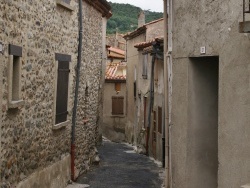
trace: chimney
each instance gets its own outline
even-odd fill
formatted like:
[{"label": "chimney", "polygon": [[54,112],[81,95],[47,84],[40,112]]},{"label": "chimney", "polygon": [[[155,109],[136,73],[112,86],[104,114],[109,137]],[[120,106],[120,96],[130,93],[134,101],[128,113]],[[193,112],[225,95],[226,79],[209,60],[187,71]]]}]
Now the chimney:
[{"label": "chimney", "polygon": [[145,23],[145,15],[144,11],[141,11],[138,16],[138,28],[144,25]]}]

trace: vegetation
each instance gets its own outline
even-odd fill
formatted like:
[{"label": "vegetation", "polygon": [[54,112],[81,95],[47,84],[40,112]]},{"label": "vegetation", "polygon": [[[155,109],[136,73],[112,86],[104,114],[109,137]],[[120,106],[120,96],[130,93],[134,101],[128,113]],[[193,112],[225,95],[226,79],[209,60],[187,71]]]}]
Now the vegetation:
[{"label": "vegetation", "polygon": [[[108,20],[107,27],[107,34],[112,34],[116,32],[117,29],[120,33],[124,33],[132,31],[136,29],[138,25],[138,15],[142,9],[138,7],[128,4],[122,4],[109,2],[112,8],[112,10],[113,16]],[[150,22],[152,21],[163,17],[163,13],[156,12],[152,12],[148,10],[144,10],[146,17],[146,23]]]}]

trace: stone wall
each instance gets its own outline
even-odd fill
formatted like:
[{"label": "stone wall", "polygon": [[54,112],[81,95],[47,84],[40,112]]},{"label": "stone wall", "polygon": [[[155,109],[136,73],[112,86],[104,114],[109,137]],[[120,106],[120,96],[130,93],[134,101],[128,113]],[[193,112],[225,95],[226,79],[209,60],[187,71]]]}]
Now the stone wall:
[{"label": "stone wall", "polygon": [[95,157],[96,152],[95,145],[97,141],[99,133],[99,129],[97,126],[97,114],[99,113],[98,108],[101,102],[97,99],[99,99],[99,86],[102,73],[102,55],[103,51],[102,38],[102,24],[103,22],[102,18],[102,14],[92,7],[91,7],[83,0],[83,40],[82,59],[83,63],[81,67],[80,79],[79,98],[77,115],[76,136],[76,160],[77,174],[83,172],[88,169],[90,164]]},{"label": "stone wall", "polygon": [[[1,105],[1,113],[2,113],[0,130],[1,140],[0,144],[1,182],[3,187],[13,186],[24,179],[29,178],[31,174],[37,172],[50,166],[63,160],[70,152],[71,123],[74,94],[75,80],[75,68],[77,60],[78,38],[78,4],[76,0],[71,0],[70,6],[71,10],[56,4],[56,0],[46,0],[36,1],[22,0],[18,1],[10,0],[4,0],[0,7],[0,41],[4,46],[4,53],[0,54],[1,72],[2,74],[0,87],[3,98]],[[95,146],[98,130],[96,125],[98,109],[98,95],[101,65],[102,59],[102,15],[98,11],[88,4],[83,1],[83,16],[84,22],[82,63],[77,116],[76,141],[76,164],[78,171],[83,171],[87,168],[95,154]],[[60,129],[53,130],[55,123],[55,114],[57,62],[55,59],[55,53],[59,53],[71,55],[68,106],[68,124]],[[21,59],[21,98],[25,104],[15,109],[8,109],[8,80],[7,76],[9,56],[8,47],[9,44],[14,44],[22,47],[23,55]],[[85,125],[84,120],[89,120]]]},{"label": "stone wall", "polygon": [[[2,113],[1,122],[1,178],[3,185],[14,185],[24,179],[37,170],[48,166],[58,161],[70,152],[70,137],[71,125],[67,126],[61,130],[53,131],[54,121],[53,113],[55,98],[54,92],[55,88],[54,82],[56,71],[55,53],[62,53],[71,55],[73,65],[76,61],[77,38],[78,34],[77,30],[77,11],[69,11],[56,5],[55,1],[31,1],[23,0],[21,1],[4,1],[0,6],[0,31],[0,40],[4,45],[4,54],[0,55],[1,63],[3,67],[2,87],[3,99],[1,107]],[[8,44],[14,44],[22,47],[23,52],[23,56],[21,60],[21,99],[23,99],[25,104],[17,109],[8,109],[8,102],[7,98],[8,94],[7,74],[8,70]],[[71,119],[71,115],[73,91],[71,87],[70,91],[69,110],[69,119]],[[72,6],[77,8],[76,2],[72,1]],[[75,74],[72,69],[71,74]]]}]

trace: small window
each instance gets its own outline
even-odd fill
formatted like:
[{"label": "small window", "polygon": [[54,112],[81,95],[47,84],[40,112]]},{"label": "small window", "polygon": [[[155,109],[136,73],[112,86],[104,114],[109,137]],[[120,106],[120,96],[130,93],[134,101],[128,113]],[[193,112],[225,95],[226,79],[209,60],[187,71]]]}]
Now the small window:
[{"label": "small window", "polygon": [[136,89],[137,91],[136,84],[136,80],[134,83],[134,99],[136,99]]},{"label": "small window", "polygon": [[123,115],[124,113],[124,97],[120,96],[113,96],[112,99],[112,115]]},{"label": "small window", "polygon": [[156,111],[153,111],[153,139],[152,140],[156,142],[156,132],[157,122],[156,115]]},{"label": "small window", "polygon": [[158,132],[161,133],[162,133],[162,108],[160,107],[158,107]]},{"label": "small window", "polygon": [[143,55],[142,70],[142,75],[143,79],[147,79],[147,69],[148,59],[148,55],[146,54]]},{"label": "small window", "polygon": [[71,60],[71,56],[62,54],[56,54],[56,59],[58,62],[57,84],[56,97],[56,111],[55,124],[58,124],[67,121],[68,109],[68,92],[69,78],[69,74],[70,70],[69,67],[69,63]]},{"label": "small window", "polygon": [[144,128],[148,127],[147,126],[146,124],[147,120],[147,97],[144,96]]},{"label": "small window", "polygon": [[121,90],[121,83],[119,82],[117,83],[115,83],[115,90],[118,94]]},{"label": "small window", "polygon": [[9,55],[8,74],[8,94],[9,108],[16,108],[23,104],[24,102],[25,101],[21,100],[21,63],[22,51],[22,47],[9,44]]}]

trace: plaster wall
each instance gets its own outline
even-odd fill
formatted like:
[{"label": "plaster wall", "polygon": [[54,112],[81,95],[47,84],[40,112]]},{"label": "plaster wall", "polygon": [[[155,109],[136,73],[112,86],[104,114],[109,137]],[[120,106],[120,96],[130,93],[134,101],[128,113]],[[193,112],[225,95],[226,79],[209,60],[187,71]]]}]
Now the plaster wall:
[{"label": "plaster wall", "polygon": [[[136,124],[138,113],[137,115],[138,109],[137,111],[138,107],[136,101],[134,97],[134,81],[138,82],[138,78],[134,75],[138,75],[139,66],[138,57],[139,54],[136,48],[134,48],[134,45],[145,40],[146,37],[144,33],[140,35],[127,41],[127,78],[126,82],[127,92],[127,110],[128,108],[127,115],[127,122],[126,126],[125,131],[126,138],[129,143],[133,143],[138,139],[136,138],[135,138],[137,126]],[[138,89],[136,93],[138,94]],[[137,87],[138,87],[138,83],[137,82]]]},{"label": "plaster wall", "polygon": [[[126,83],[121,83],[121,90],[118,94],[115,90],[115,83],[105,83],[104,95],[103,114],[103,124],[101,128],[102,130],[102,134],[110,140],[118,142],[125,141],[125,127],[127,119],[126,115],[127,113],[126,103],[127,105],[126,98]],[[112,96],[123,96],[124,98],[124,108],[123,110],[124,114],[122,115],[112,115]]]},{"label": "plaster wall", "polygon": [[152,24],[147,25],[147,28],[146,41],[149,41],[157,37],[160,37],[164,35],[164,22],[165,21],[161,20],[157,22]]},{"label": "plaster wall", "polygon": [[249,72],[250,68],[250,55],[249,51],[250,47],[250,38],[249,34],[242,34],[238,32],[238,24],[242,19],[242,1],[235,1],[231,0],[227,1],[201,1],[181,0],[179,1],[174,1],[173,8],[174,17],[173,28],[173,90],[172,133],[172,141],[173,183],[174,187],[185,187],[188,180],[187,174],[190,169],[187,163],[188,153],[189,149],[187,145],[190,135],[186,134],[190,125],[188,112],[191,107],[189,102],[188,93],[190,86],[188,81],[189,73],[188,69],[190,62],[188,57],[197,56],[201,56],[200,51],[201,46],[206,46],[206,56],[213,55],[219,55],[219,73],[218,116],[218,159],[219,163],[218,170],[218,188],[234,188],[249,183],[250,173],[249,174],[250,163],[248,159],[250,152],[248,145],[250,138],[247,136],[250,132],[249,123],[250,125],[250,110],[249,106],[250,96],[250,76]]}]

